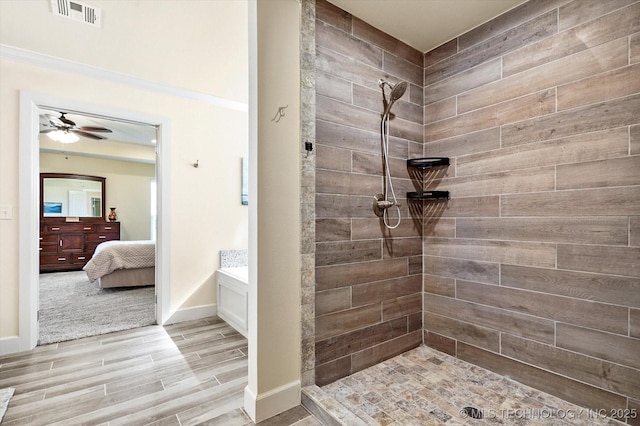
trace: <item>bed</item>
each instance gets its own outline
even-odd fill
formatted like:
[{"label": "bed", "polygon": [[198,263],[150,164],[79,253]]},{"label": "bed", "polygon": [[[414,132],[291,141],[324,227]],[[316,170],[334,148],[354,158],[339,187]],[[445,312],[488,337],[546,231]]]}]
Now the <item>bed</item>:
[{"label": "bed", "polygon": [[155,241],[145,240],[143,241],[107,241],[98,245],[91,259],[83,268],[91,282],[97,281],[100,288],[143,286],[155,285]]}]

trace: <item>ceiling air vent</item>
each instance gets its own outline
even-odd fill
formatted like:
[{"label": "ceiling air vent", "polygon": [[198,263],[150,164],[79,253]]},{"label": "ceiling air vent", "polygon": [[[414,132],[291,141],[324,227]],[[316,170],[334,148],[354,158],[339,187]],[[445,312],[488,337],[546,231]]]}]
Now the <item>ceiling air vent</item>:
[{"label": "ceiling air vent", "polygon": [[70,0],[51,0],[52,10],[54,14],[65,17],[94,26],[100,27],[101,23],[101,9],[92,7],[81,2]]}]

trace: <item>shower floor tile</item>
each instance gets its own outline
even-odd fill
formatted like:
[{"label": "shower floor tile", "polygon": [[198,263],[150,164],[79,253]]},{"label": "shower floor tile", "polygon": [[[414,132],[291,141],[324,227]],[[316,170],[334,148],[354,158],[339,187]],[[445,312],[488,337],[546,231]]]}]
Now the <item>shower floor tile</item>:
[{"label": "shower floor tile", "polygon": [[[539,391],[479,367],[424,346],[422,346],[322,387],[322,391],[358,417],[355,421],[340,422],[346,424],[389,425],[400,426],[501,424],[506,425],[578,425],[583,426],[622,425],[623,423],[599,416],[595,413],[548,394]],[[478,408],[485,418],[477,421],[462,411],[466,407]]]}]

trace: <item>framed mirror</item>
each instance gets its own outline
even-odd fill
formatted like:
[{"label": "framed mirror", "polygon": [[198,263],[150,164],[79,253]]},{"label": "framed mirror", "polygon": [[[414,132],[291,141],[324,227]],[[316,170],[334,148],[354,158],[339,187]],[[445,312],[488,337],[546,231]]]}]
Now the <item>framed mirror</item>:
[{"label": "framed mirror", "polygon": [[69,217],[88,218],[105,218],[104,198],[106,181],[105,177],[59,173],[40,173],[40,198],[41,202],[40,211],[41,218]]}]

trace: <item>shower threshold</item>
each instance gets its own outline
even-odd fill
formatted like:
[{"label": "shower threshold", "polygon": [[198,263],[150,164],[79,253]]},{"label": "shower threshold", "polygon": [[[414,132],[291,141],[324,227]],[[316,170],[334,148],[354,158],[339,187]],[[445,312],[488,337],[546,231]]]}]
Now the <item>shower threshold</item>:
[{"label": "shower threshold", "polygon": [[[424,346],[412,350],[322,387],[312,386],[303,389],[303,405],[326,425],[391,425],[395,426],[456,425],[558,425],[611,426],[625,424],[593,412],[500,375]],[[482,415],[481,421],[471,415]]]}]

